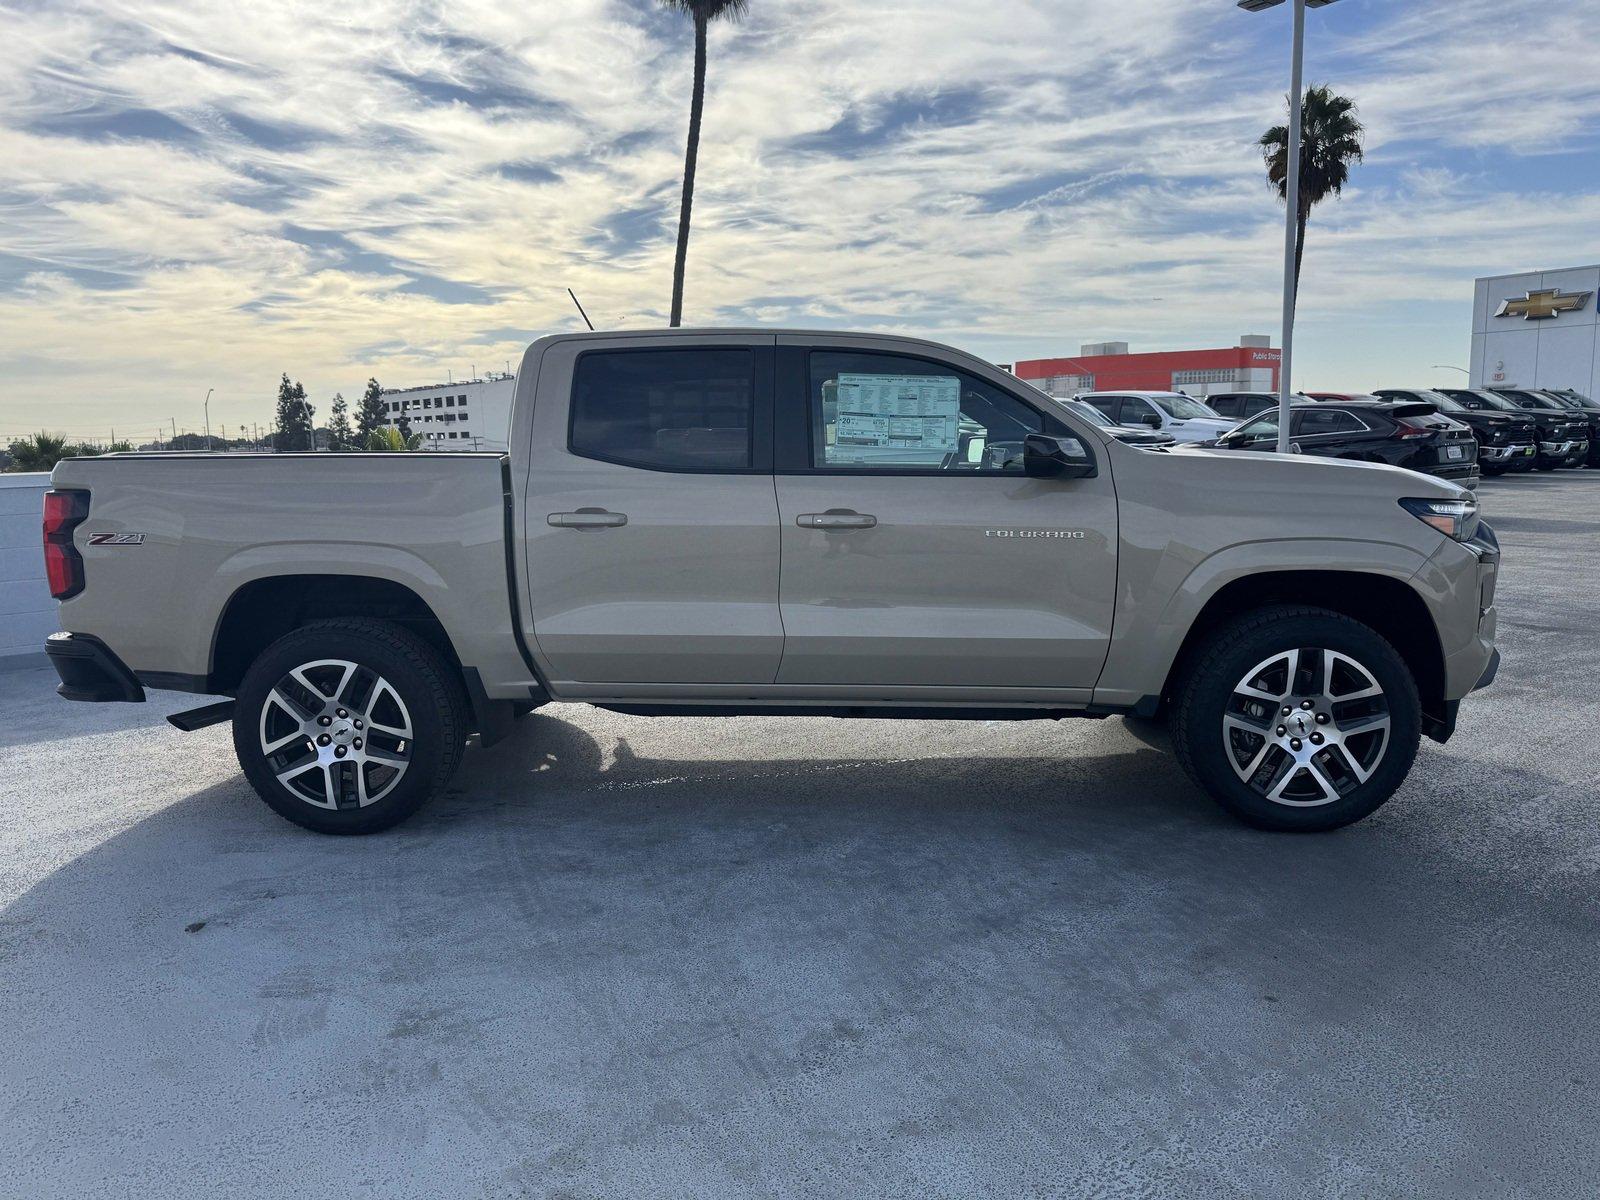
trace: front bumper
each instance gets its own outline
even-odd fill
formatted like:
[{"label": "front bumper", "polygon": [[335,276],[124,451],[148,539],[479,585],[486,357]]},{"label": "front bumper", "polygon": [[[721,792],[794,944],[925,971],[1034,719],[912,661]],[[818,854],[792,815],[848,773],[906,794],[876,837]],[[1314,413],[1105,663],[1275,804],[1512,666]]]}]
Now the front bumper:
[{"label": "front bumper", "polygon": [[57,689],[58,695],[70,700],[96,702],[143,702],[146,698],[144,689],[134,674],[103,642],[91,635],[58,631],[46,638],[45,651],[61,681]]},{"label": "front bumper", "polygon": [[1484,462],[1498,463],[1508,463],[1523,459],[1532,459],[1538,451],[1532,443],[1502,445],[1486,445],[1480,446],[1479,459]]}]

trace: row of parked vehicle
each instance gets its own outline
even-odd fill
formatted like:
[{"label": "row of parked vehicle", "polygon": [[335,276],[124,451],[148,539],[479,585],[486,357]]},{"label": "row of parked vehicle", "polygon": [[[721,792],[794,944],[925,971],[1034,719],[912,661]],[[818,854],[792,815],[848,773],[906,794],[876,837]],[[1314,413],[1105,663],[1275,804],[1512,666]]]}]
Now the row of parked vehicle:
[{"label": "row of parked vehicle", "polygon": [[[1292,398],[1291,452],[1391,464],[1476,487],[1481,476],[1511,472],[1600,466],[1600,402],[1568,389],[1497,388],[1477,389],[1380,389],[1372,393],[1302,392]],[[1202,401],[1179,392],[1086,392],[1060,402],[1131,443],[1154,446],[1190,443],[1243,451],[1271,451],[1277,447],[1279,397],[1270,392],[1232,392],[1213,395]]]}]

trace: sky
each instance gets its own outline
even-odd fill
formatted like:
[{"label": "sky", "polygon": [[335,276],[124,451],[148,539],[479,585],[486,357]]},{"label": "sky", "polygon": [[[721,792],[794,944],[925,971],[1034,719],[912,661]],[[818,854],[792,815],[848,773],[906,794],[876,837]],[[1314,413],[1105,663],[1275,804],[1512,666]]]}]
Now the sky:
[{"label": "sky", "polygon": [[[665,325],[692,68],[689,23],[646,0],[350,0],[338,5],[281,0],[225,5],[119,0],[0,0],[0,442],[43,427],[88,440],[200,429],[208,388],[212,431],[270,421],[280,372],[304,382],[321,418],[334,391],[355,398],[370,374],[397,388],[507,368],[535,336],[582,327],[565,289],[572,286],[600,328]],[[745,22],[714,28],[686,295],[686,324],[865,328],[934,337],[999,361],[1075,353],[1082,342],[1125,340],[1136,350],[1232,345],[1245,333],[1277,332],[1283,213],[1253,142],[1284,115],[1289,9],[1247,15],[1230,0],[881,0],[751,0]],[[1467,360],[1474,276],[1600,261],[1600,12],[1593,0],[1344,0],[1308,15],[1307,78],[1353,97],[1367,129],[1365,165],[1311,219],[1297,328],[1297,385],[1338,390],[1448,383]]]}]

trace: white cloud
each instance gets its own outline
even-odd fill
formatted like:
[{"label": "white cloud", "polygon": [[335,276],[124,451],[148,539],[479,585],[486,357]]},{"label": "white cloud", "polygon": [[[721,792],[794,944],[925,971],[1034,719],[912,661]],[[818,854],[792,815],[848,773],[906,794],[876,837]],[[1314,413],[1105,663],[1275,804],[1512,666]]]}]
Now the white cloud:
[{"label": "white cloud", "polygon": [[[337,8],[285,0],[235,7],[107,0],[0,10],[0,260],[0,437],[43,424],[85,434],[114,424],[198,423],[198,398],[214,385],[213,424],[265,420],[279,371],[304,379],[316,398],[356,391],[369,372],[398,385],[505,362],[533,335],[578,324],[564,288],[574,286],[599,321],[632,326],[664,321],[690,70],[685,26],[641,0],[519,5],[364,0]],[[756,0],[744,26],[716,28],[687,295],[693,320],[867,324],[942,337],[1003,359],[1118,336],[1146,345],[1219,344],[1275,325],[1280,215],[1251,142],[1281,105],[1281,24],[1191,0],[853,4],[840,0]],[[1581,256],[1600,206],[1600,183],[1577,150],[1593,151],[1600,30],[1579,5],[1508,6],[1487,0],[1389,5],[1353,0],[1313,16],[1311,73],[1356,96],[1369,127],[1370,166],[1313,220],[1303,304],[1303,362],[1351,387],[1462,353],[1473,274]],[[1348,367],[1349,347],[1377,320],[1410,325],[1415,353],[1397,345]]]}]

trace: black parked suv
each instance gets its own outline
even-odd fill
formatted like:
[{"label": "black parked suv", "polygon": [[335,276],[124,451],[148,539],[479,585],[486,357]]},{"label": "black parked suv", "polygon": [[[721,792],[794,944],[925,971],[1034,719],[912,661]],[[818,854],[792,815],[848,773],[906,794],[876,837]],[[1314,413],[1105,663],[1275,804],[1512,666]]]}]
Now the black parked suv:
[{"label": "black parked suv", "polygon": [[[1389,464],[1433,475],[1475,489],[1479,480],[1476,442],[1467,426],[1443,416],[1433,404],[1386,401],[1331,401],[1294,407],[1290,446],[1293,452]],[[1265,413],[1217,439],[1216,447],[1224,449],[1273,451],[1277,441],[1277,413]]]},{"label": "black parked suv", "polygon": [[1443,393],[1470,409],[1504,412],[1533,418],[1538,429],[1539,440],[1535,466],[1541,470],[1582,466],[1588,454],[1588,425],[1586,420],[1546,397],[1519,389],[1470,389],[1440,388]]},{"label": "black parked suv", "polygon": [[1478,409],[1470,408],[1440,391],[1428,389],[1379,389],[1374,395],[1386,400],[1432,403],[1447,417],[1470,427],[1478,443],[1478,461],[1482,475],[1489,476],[1514,471],[1528,471],[1533,469],[1538,450],[1538,425],[1531,415],[1519,412],[1514,414],[1486,408]]},{"label": "black parked suv", "polygon": [[1591,468],[1600,467],[1600,402],[1570,389],[1541,389],[1543,393],[1572,411],[1582,413],[1589,421],[1589,448],[1587,464]]}]

